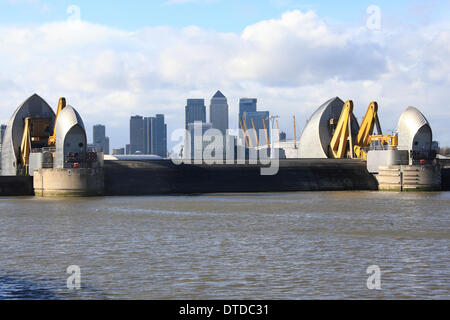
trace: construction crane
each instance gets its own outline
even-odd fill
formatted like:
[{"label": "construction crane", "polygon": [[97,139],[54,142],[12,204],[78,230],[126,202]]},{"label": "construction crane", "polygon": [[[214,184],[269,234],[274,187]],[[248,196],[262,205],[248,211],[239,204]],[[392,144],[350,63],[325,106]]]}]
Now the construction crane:
[{"label": "construction crane", "polygon": [[54,126],[53,135],[50,136],[48,140],[48,146],[50,147],[54,147],[56,143],[56,124],[58,117],[61,112],[66,106],[66,99],[63,97],[62,96],[59,100],[58,107],[54,123]]},{"label": "construction crane", "polygon": [[[348,152],[351,158],[367,159],[367,152],[372,142],[379,141],[382,146],[390,145],[393,150],[398,146],[398,137],[394,135],[383,135],[378,115],[378,106],[377,102],[373,101],[370,103],[362,122],[355,141],[353,141],[351,130],[351,121],[353,113],[353,104],[352,100],[348,100],[345,104],[343,108],[335,130],[332,137],[330,145],[330,153],[333,158],[345,158]],[[378,135],[374,135],[375,126],[377,130]]]},{"label": "construction crane", "polygon": [[361,158],[366,159],[367,157],[367,150],[365,150],[369,147],[373,134],[375,125],[376,125],[378,134],[382,136],[382,132],[378,116],[378,105],[376,101],[372,101],[369,106],[363,119],[358,133],[354,145],[354,153],[357,158]]},{"label": "construction crane", "polygon": [[22,174],[24,175],[28,175],[28,170],[29,158],[31,150],[31,133],[32,127],[31,129],[32,123],[31,118],[25,118],[24,123],[24,128],[21,145],[21,154]]},{"label": "construction crane", "polygon": [[[353,100],[348,100],[345,104],[343,108],[335,130],[332,137],[330,144],[330,152],[332,157],[338,159],[344,158],[347,154],[347,150],[351,151],[350,152],[350,157],[353,158],[353,144],[351,130],[351,123],[353,111]],[[349,149],[346,148],[349,144]]]}]

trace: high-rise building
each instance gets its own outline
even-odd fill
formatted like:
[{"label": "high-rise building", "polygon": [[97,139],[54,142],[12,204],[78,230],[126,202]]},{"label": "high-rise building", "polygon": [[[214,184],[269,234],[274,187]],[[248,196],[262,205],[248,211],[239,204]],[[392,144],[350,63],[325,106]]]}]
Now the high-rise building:
[{"label": "high-rise building", "polygon": [[130,154],[148,154],[157,155],[163,157],[167,157],[167,126],[163,114],[158,114],[154,117],[143,117],[139,116],[131,117],[130,124]]},{"label": "high-rise building", "polygon": [[130,119],[130,154],[137,154],[135,153],[141,154],[145,153],[144,146],[144,124],[143,117],[141,116],[132,116]]},{"label": "high-rise building", "polygon": [[198,121],[202,122],[206,122],[206,107],[204,101],[204,99],[187,99],[187,104],[185,108],[185,127],[187,131],[188,129],[189,124]]},{"label": "high-rise building", "polygon": [[152,128],[152,150],[151,154],[160,156],[164,158],[167,157],[167,126],[165,123],[164,114],[156,114],[155,119],[155,124]]},{"label": "high-rise building", "polygon": [[238,125],[241,130],[241,120],[242,122],[244,112],[256,112],[257,110],[257,99],[255,98],[241,98],[239,102],[239,114]]},{"label": "high-rise building", "polygon": [[95,125],[93,128],[93,145],[97,150],[101,149],[101,151],[105,154],[109,154],[109,137],[106,137],[106,129],[104,125]]},{"label": "high-rise building", "polygon": [[226,132],[229,127],[228,110],[227,98],[222,94],[220,90],[216,92],[216,93],[211,100],[210,109],[210,121],[212,128],[220,130],[225,137]]},{"label": "high-rise building", "polygon": [[267,145],[267,135],[270,142],[270,122],[269,118],[270,114],[269,111],[257,111],[255,112],[244,112],[242,117],[243,121],[243,125],[247,127],[248,130],[252,130],[255,129],[258,136],[258,140],[257,141],[253,134],[249,134],[249,138],[250,138],[252,142],[252,146],[255,147],[259,141],[259,145]]},{"label": "high-rise building", "polygon": [[144,118],[143,119],[143,136],[144,134],[143,141],[143,145],[144,143],[143,149],[143,153],[146,154],[152,154],[152,129],[155,125],[155,118],[153,117],[146,117]]}]

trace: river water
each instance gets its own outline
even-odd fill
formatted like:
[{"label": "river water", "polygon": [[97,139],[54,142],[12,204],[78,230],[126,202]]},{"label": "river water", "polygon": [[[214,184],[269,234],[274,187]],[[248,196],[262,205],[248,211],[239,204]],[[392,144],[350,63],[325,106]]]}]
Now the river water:
[{"label": "river water", "polygon": [[[77,199],[0,198],[0,299],[372,299],[450,299],[450,193],[338,192],[302,192],[298,193],[239,194],[188,196],[121,197]],[[66,269],[72,265],[80,266],[81,289],[68,290]],[[381,290],[369,290],[367,286],[367,268],[373,265],[380,267]]]}]

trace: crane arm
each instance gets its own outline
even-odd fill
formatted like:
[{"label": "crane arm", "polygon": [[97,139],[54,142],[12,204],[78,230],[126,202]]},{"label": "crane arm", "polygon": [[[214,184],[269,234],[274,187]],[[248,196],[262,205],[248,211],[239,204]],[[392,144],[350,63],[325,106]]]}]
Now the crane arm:
[{"label": "crane arm", "polygon": [[335,130],[330,143],[330,148],[332,157],[335,158],[340,159],[345,157],[347,149],[347,142],[350,142],[350,149],[353,154],[351,131],[351,117],[353,113],[353,100],[348,100],[345,104],[343,108]]},{"label": "crane arm", "polygon": [[27,173],[26,169],[29,161],[29,157],[31,150],[31,119],[29,118],[25,118],[24,128],[22,140],[21,145],[21,163],[22,163],[25,174],[27,174]]},{"label": "crane arm", "polygon": [[48,140],[48,145],[51,146],[55,146],[56,142],[56,124],[58,117],[60,113],[66,106],[66,99],[63,97],[59,99],[58,107],[54,123],[53,133],[54,134],[50,136]]},{"label": "crane arm", "polygon": [[368,147],[371,141],[371,137],[373,134],[375,125],[377,126],[377,130],[380,135],[381,133],[381,127],[379,122],[378,113],[378,106],[377,102],[372,101],[370,104],[364,117],[359,131],[357,137],[354,147],[354,152],[357,158],[362,158],[366,159],[367,155],[363,148]]}]

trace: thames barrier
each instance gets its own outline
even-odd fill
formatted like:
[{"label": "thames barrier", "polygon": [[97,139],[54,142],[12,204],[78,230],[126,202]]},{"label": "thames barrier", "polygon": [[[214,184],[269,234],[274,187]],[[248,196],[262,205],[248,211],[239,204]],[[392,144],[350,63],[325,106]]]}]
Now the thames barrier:
[{"label": "thames barrier", "polygon": [[[243,146],[246,157],[221,164],[209,164],[202,162],[188,161],[178,164],[171,159],[154,158],[141,156],[106,156],[102,153],[88,149],[85,127],[81,116],[74,107],[66,104],[66,98],[60,98],[56,113],[40,95],[34,94],[19,106],[10,119],[4,135],[1,161],[0,196],[24,196],[33,195],[45,197],[60,196],[102,196],[252,192],[368,190],[421,191],[449,190],[449,160],[439,158],[432,146],[433,135],[431,125],[417,108],[408,107],[400,117],[395,135],[383,135],[378,117],[378,106],[376,102],[371,103],[360,126],[353,112],[353,101],[345,102],[336,96],[321,105],[308,121],[298,142],[295,156],[285,157],[291,150],[285,150],[281,143],[270,145],[269,153],[276,149],[278,165],[276,175],[261,175],[264,164],[252,162],[248,155],[253,152],[251,147]],[[255,154],[264,150],[255,148]],[[379,134],[373,134],[376,127]]]}]

